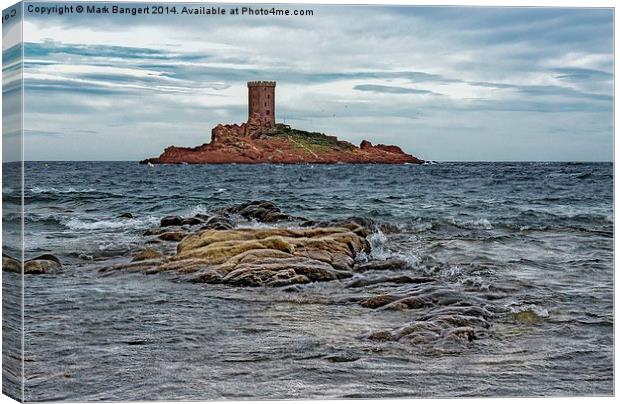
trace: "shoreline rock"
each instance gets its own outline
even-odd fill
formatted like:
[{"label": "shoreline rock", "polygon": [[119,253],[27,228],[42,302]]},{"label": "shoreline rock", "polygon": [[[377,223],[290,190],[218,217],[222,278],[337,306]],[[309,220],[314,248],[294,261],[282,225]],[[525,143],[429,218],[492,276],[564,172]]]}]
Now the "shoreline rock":
[{"label": "shoreline rock", "polygon": [[62,264],[58,257],[51,254],[44,254],[31,259],[27,260],[23,264],[18,260],[13,258],[5,254],[3,254],[2,270],[8,272],[21,273],[23,268],[23,274],[43,274],[56,273],[62,269]]},{"label": "shoreline rock", "polygon": [[357,254],[370,251],[366,230],[360,227],[353,229],[342,227],[319,227],[299,229],[271,228],[220,230],[200,230],[183,237],[178,244],[174,254],[167,256],[152,250],[144,250],[134,257],[130,263],[117,265],[103,270],[143,270],[148,273],[175,272],[181,275],[191,275],[191,282],[220,283],[238,286],[280,286],[342,279],[352,277]]}]

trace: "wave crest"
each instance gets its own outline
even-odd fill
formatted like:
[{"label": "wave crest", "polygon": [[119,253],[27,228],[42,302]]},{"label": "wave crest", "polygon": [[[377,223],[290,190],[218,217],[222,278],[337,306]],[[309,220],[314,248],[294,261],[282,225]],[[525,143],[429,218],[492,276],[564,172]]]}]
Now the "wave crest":
[{"label": "wave crest", "polygon": [[390,243],[388,238],[381,230],[377,230],[366,237],[371,247],[371,254],[367,257],[359,257],[363,259],[363,258],[380,260],[399,259],[404,261],[412,267],[416,266],[419,262],[419,258],[413,251],[399,252],[394,251],[389,247]]},{"label": "wave crest", "polygon": [[44,194],[48,193],[55,194],[59,194],[82,193],[88,193],[97,192],[96,188],[88,188],[78,189],[71,187],[64,189],[60,189],[52,187],[48,188],[42,187],[33,187],[28,190],[32,193],[37,194]]},{"label": "wave crest", "polygon": [[155,225],[159,223],[159,219],[153,215],[148,217],[139,219],[109,219],[90,221],[77,218],[72,218],[61,223],[66,227],[72,230],[85,230],[108,229],[137,228],[146,228]]}]

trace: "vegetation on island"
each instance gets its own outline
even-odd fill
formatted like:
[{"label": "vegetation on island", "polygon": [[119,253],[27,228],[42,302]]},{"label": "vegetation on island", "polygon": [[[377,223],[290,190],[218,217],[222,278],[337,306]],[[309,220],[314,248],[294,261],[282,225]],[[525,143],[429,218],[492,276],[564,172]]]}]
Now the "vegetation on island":
[{"label": "vegetation on island", "polygon": [[292,128],[288,125],[278,124],[267,135],[271,137],[284,139],[288,139],[300,148],[323,149],[333,149],[346,151],[355,149],[355,146],[347,142],[340,141],[334,136],[329,136],[325,134],[317,132],[310,132]]}]

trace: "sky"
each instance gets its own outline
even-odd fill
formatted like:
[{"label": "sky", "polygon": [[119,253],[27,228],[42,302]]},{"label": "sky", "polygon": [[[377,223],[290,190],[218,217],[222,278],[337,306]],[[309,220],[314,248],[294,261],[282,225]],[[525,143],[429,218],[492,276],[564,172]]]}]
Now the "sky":
[{"label": "sky", "polygon": [[[613,10],[607,9],[278,5],[282,9],[313,9],[313,16],[98,15],[72,14],[43,16],[25,11],[23,24],[24,42],[24,152],[26,160],[138,160],[159,155],[167,145],[194,146],[209,142],[211,128],[220,123],[241,123],[247,119],[247,80],[276,80],[276,120],[304,130],[325,132],[358,145],[365,138],[374,143],[396,144],[420,158],[441,161],[612,161],[613,155]],[[18,24],[4,24],[3,44],[16,37]],[[15,48],[2,46],[5,60]],[[4,87],[11,88],[11,76],[7,74]],[[5,126],[5,134],[19,129]],[[228,10],[237,5],[221,4]]]}]

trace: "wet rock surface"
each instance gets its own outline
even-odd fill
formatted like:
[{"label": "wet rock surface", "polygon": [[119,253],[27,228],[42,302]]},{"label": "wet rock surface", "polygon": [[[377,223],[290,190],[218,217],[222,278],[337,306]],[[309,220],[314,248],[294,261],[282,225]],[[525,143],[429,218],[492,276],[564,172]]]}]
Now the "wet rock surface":
[{"label": "wet rock surface", "polygon": [[430,277],[421,277],[409,288],[407,293],[401,294],[380,294],[360,300],[359,304],[366,308],[383,311],[402,311],[415,313],[410,323],[395,329],[377,330],[368,335],[369,340],[386,342],[391,341],[405,343],[426,350],[430,350],[441,353],[457,352],[466,347],[475,340],[490,335],[491,322],[497,311],[495,307],[489,302],[471,295],[465,292],[454,290],[441,282]]},{"label": "wet rock surface", "polygon": [[205,220],[203,225],[199,228],[202,230],[206,230],[208,229],[215,230],[230,230],[234,228],[234,223],[228,218],[224,216],[212,216]]},{"label": "wet rock surface", "polygon": [[22,269],[22,265],[21,262],[7,255],[3,254],[2,256],[3,262],[2,267],[3,271],[19,273]]},{"label": "wet rock surface", "polygon": [[271,223],[281,221],[288,221],[298,219],[282,212],[280,210],[273,202],[267,201],[251,201],[249,202],[223,209],[224,214],[237,214],[248,220],[254,220],[265,223]]},{"label": "wet rock surface", "polygon": [[183,218],[182,218],[178,216],[167,216],[163,218],[162,218],[160,222],[160,227],[179,226],[183,225]]},{"label": "wet rock surface", "polygon": [[243,286],[281,286],[318,281],[328,281],[352,277],[356,254],[369,251],[369,245],[365,237],[365,229],[359,227],[353,230],[346,228],[326,228],[292,229],[277,228],[221,230],[201,230],[191,234],[166,232],[157,237],[166,241],[180,241],[176,248],[176,253],[168,256],[159,255],[152,251],[142,252],[128,265],[123,264],[110,268],[118,270],[139,268],[136,262],[151,259],[144,270],[150,273],[170,271],[185,275],[192,274],[191,280],[209,283],[220,283]]},{"label": "wet rock surface", "polygon": [[7,255],[3,254],[3,265],[2,267],[3,271],[18,273],[22,273],[22,265],[23,267],[23,273],[35,275],[40,274],[51,274],[59,272],[62,268],[62,264],[58,257],[51,254],[44,254],[31,259],[26,260],[23,264],[18,260]]},{"label": "wet rock surface", "polygon": [[142,261],[155,259],[159,259],[163,258],[163,254],[161,252],[151,249],[145,249],[136,255],[132,260],[132,262]]}]

